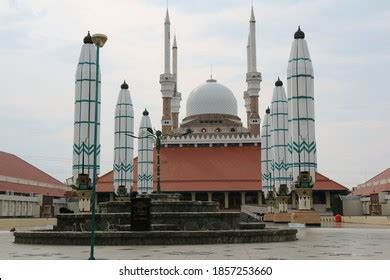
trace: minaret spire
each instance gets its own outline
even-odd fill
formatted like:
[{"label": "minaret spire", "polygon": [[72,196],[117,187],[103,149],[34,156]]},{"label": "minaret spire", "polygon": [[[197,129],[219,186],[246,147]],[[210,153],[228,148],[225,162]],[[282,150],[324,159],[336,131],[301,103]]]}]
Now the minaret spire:
[{"label": "minaret spire", "polygon": [[250,20],[251,22],[255,22],[255,18],[254,13],[253,4],[252,2],[251,12],[251,16]]},{"label": "minaret spire", "polygon": [[260,72],[257,72],[256,57],[256,23],[254,13],[253,5],[252,4],[251,11],[248,41],[247,48],[247,72],[246,79],[248,86],[248,90],[244,93],[244,97],[247,111],[247,114],[249,118],[248,125],[250,134],[256,136],[260,135],[260,127],[259,104],[259,98],[260,84],[262,80]]},{"label": "minaret spire", "polygon": [[175,83],[173,95],[171,103],[172,126],[173,130],[174,129],[178,128],[179,124],[179,114],[180,108],[181,94],[178,90],[178,86],[177,65],[177,60],[178,51],[176,38],[176,34],[175,33],[174,37],[172,49],[172,70]]},{"label": "minaret spire", "polygon": [[247,72],[250,72],[250,63],[251,59],[250,52],[250,33],[248,33],[248,37],[247,46],[246,45],[247,49]]},{"label": "minaret spire", "polygon": [[164,68],[164,72],[165,74],[169,74],[171,73],[170,68],[170,25],[169,12],[167,7],[166,14],[164,25],[164,63],[165,67]]},{"label": "minaret spire", "polygon": [[163,105],[162,128],[162,132],[165,134],[169,134],[172,129],[172,98],[174,94],[176,81],[174,75],[171,74],[171,60],[170,31],[170,23],[168,7],[167,7],[165,19],[164,24],[164,73],[160,77],[161,90],[163,101]]},{"label": "minaret spire", "polygon": [[256,22],[254,14],[253,5],[251,9],[250,26],[250,36],[249,34],[250,42],[250,72],[256,72],[257,70],[256,59],[257,61],[256,54]]},{"label": "minaret spire", "polygon": [[[247,118],[247,127],[249,128],[250,110],[250,98],[248,93],[248,89],[244,91],[244,99],[245,107]],[[246,48],[247,50],[247,73],[251,72],[250,71],[250,32],[248,32],[248,39]],[[249,88],[249,85],[248,86]]]}]

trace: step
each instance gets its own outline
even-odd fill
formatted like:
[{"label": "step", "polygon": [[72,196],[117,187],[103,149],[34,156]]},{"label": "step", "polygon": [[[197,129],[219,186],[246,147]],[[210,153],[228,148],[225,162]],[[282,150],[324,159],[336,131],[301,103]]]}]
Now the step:
[{"label": "step", "polygon": [[254,222],[240,222],[239,224],[239,228],[244,230],[257,229],[263,229],[265,228],[265,224],[264,223]]},{"label": "step", "polygon": [[155,231],[169,231],[173,230],[171,231],[179,230],[179,228],[177,224],[152,224],[152,230]]}]

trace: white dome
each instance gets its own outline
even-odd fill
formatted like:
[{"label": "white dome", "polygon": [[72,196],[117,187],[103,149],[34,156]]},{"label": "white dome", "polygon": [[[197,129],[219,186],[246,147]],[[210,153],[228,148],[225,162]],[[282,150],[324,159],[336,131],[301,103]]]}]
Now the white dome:
[{"label": "white dome", "polygon": [[214,79],[210,79],[204,83],[194,89],[190,94],[187,100],[186,107],[187,117],[190,116],[204,114],[221,114],[232,115],[237,116],[237,101],[232,91],[228,88],[222,84],[218,83]]}]

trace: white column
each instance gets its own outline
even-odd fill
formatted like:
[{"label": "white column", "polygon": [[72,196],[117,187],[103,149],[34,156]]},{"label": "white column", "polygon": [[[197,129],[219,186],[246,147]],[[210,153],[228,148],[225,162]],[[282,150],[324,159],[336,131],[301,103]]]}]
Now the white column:
[{"label": "white column", "polygon": [[257,191],[258,197],[258,205],[260,205],[260,207],[263,203],[262,198],[262,193],[260,190],[258,193]]},{"label": "white column", "polygon": [[326,191],[325,193],[326,199],[326,209],[330,209],[331,207],[330,191]]},{"label": "white column", "polygon": [[241,205],[245,205],[246,203],[246,196],[245,192],[241,192]]},{"label": "white column", "polygon": [[227,209],[229,208],[229,192],[224,192],[224,208]]},{"label": "white column", "polygon": [[191,199],[192,201],[196,201],[196,192],[191,192]]},{"label": "white column", "polygon": [[295,209],[296,209],[296,196],[295,192],[291,192],[292,204],[292,208]]},{"label": "white column", "polygon": [[212,200],[212,192],[208,192],[208,201],[211,202]]}]

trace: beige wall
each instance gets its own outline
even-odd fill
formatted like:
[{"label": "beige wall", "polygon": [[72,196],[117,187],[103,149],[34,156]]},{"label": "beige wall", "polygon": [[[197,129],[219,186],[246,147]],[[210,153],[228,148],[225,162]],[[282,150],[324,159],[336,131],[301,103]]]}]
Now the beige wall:
[{"label": "beige wall", "polygon": [[359,216],[363,215],[363,209],[362,202],[359,200],[361,199],[347,200],[346,199],[342,201],[343,213],[344,216]]},{"label": "beige wall", "polygon": [[382,204],[381,209],[382,207],[382,215],[389,216],[390,216],[390,204],[388,203],[386,204]]},{"label": "beige wall", "polygon": [[4,218],[0,219],[0,230],[10,230],[10,229],[15,227],[16,229],[21,228],[42,227],[44,227],[50,225],[56,225],[56,221],[57,222],[55,218],[7,218]]},{"label": "beige wall", "polygon": [[348,223],[355,223],[366,224],[385,225],[390,225],[390,216],[343,216],[342,219],[343,222]]},{"label": "beige wall", "polygon": [[0,195],[0,217],[40,217],[40,211],[39,198],[35,197],[26,196],[4,195]]}]

